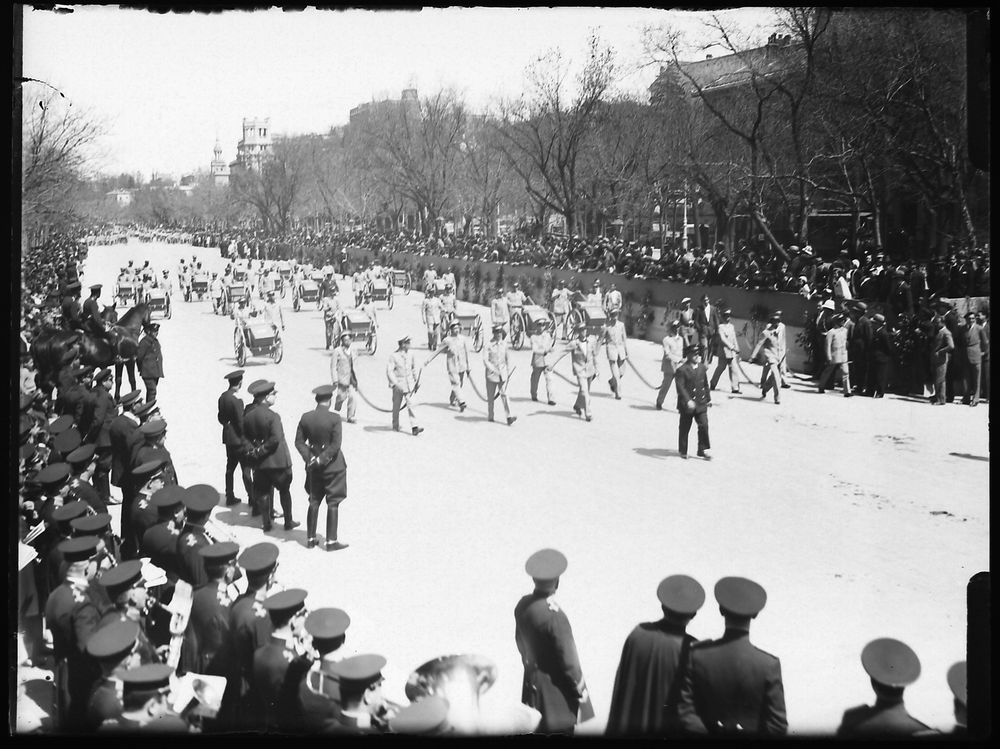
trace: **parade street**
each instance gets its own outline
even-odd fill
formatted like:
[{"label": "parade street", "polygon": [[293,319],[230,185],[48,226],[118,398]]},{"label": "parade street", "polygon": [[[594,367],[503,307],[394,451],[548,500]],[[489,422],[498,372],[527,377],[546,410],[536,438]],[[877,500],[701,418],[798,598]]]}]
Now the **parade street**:
[{"label": "parade street", "polygon": [[[426,660],[448,653],[481,653],[496,660],[500,675],[486,701],[519,702],[522,669],[514,639],[513,604],[532,588],[523,561],[538,548],[555,547],[569,558],[557,597],[570,619],[597,717],[579,727],[581,735],[603,731],[623,641],[635,624],[660,617],[656,585],[666,574],[689,574],[709,589],[723,575],[747,576],[767,588],[767,605],[753,625],[753,643],[781,659],[790,735],[835,731],[845,708],[870,699],[870,681],[857,661],[861,647],[877,636],[902,639],[919,654],[923,675],[906,693],[908,709],[933,727],[952,726],[952,698],[944,676],[950,664],[966,658],[966,582],[989,565],[988,409],[932,408],[917,398],[845,399],[795,379],[779,406],[760,398],[756,383],[731,396],[724,377],[709,412],[714,460],[678,460],[676,396],[671,390],[662,412],[653,409],[654,393],[627,368],[620,402],[609,393],[607,359],[599,351],[591,424],[573,413],[574,386],[554,375],[554,407],[529,398],[530,349],[512,352],[511,405],[516,424],[486,422],[486,404],[467,387],[465,413],[448,404],[449,385],[442,356],[423,371],[414,404],[424,434],[391,431],[390,415],[359,401],[356,424],[344,424],[343,451],[348,467],[348,497],[340,509],[340,538],[351,547],[334,555],[307,549],[305,527],[267,535],[281,547],[278,577],[286,586],[309,589],[307,607],[336,606],[350,612],[349,651],[382,653],[387,659],[385,691],[400,696],[407,673]],[[212,313],[210,301],[185,303],[174,288],[171,319],[162,321],[163,375],[157,394],[179,483],[223,485],[225,454],[215,403],[235,365],[232,319]],[[276,381],[276,406],[290,442],[300,415],[314,406],[312,388],[331,381],[322,316],[313,303],[294,313],[289,293],[282,301],[285,324],[283,361],[254,356],[246,362],[245,385],[261,377]],[[418,366],[430,356],[420,316],[421,293],[397,294],[393,310],[378,302],[378,349],[372,357],[359,346],[356,366],[361,393],[379,408],[391,407],[385,364],[399,337],[410,334]],[[171,271],[194,254],[210,270],[222,272],[218,249],[131,241],[126,245],[91,248],[82,276],[83,285],[104,284],[103,303],[109,303],[119,269],[131,260]],[[243,547],[266,539],[246,503],[214,510],[214,517]],[[655,342],[629,340],[630,359],[648,381],[659,384],[661,349]],[[723,620],[711,599],[687,629],[699,639],[721,635]],[[294,519],[304,521],[307,506],[302,461],[293,453]],[[484,393],[482,356],[473,354],[472,377]],[[345,305],[351,301],[350,279],[339,282]],[[750,377],[759,377],[759,366],[743,364]],[[488,331],[489,309],[477,308]],[[568,358],[555,369],[570,376]]]}]

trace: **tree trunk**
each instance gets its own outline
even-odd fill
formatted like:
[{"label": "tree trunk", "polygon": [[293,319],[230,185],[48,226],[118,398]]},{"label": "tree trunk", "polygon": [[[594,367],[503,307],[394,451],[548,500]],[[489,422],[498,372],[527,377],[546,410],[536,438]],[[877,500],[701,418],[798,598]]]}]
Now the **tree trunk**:
[{"label": "tree trunk", "polygon": [[693,220],[695,236],[695,249],[701,249],[700,215],[699,204],[699,197],[696,192],[692,197]]},{"label": "tree trunk", "polygon": [[751,214],[753,218],[775,252],[786,261],[790,260],[784,249],[774,236],[770,229],[767,225],[763,217],[757,209],[752,209]]}]

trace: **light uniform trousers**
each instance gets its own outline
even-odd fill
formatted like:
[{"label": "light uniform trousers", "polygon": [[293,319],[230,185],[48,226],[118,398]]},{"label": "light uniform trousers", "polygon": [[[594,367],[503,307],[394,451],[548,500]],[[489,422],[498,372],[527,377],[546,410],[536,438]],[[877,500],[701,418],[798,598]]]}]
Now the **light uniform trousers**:
[{"label": "light uniform trousers", "polygon": [[507,395],[501,389],[505,383],[501,382],[495,382],[487,377],[486,382],[488,409],[488,419],[493,421],[494,415],[494,403],[496,398],[500,398],[502,402],[506,416],[509,419],[511,415]]},{"label": "light uniform trousers", "polygon": [[533,366],[532,369],[530,383],[530,392],[532,399],[537,399],[538,395],[538,388],[540,379],[544,376],[546,397],[547,401],[553,401],[551,386],[552,382],[551,378],[551,374],[545,366],[539,367]]},{"label": "light uniform trousers", "polygon": [[392,425],[394,429],[399,429],[399,415],[401,406],[405,403],[405,405],[411,429],[416,428],[418,425],[416,417],[411,404],[410,395],[405,393],[396,387],[392,387]]},{"label": "light uniform trousers", "polygon": [[448,371],[448,375],[451,386],[450,402],[460,404],[465,402],[461,392],[467,373],[467,371],[457,372]]},{"label": "light uniform trousers", "polygon": [[579,373],[576,377],[579,390],[574,406],[575,409],[581,409],[586,417],[591,416],[591,402],[590,387],[595,375],[587,376]]},{"label": "light uniform trousers", "polygon": [[356,389],[351,385],[344,385],[338,384],[337,387],[336,397],[334,410],[339,412],[345,401],[347,405],[346,418],[352,420],[355,418],[357,393]]},{"label": "light uniform trousers", "polygon": [[710,385],[711,389],[715,389],[720,379],[723,372],[728,369],[729,373],[730,383],[732,392],[736,392],[740,390],[740,385],[739,374],[735,357],[727,358],[723,355],[718,355],[716,368],[711,378]]},{"label": "light uniform trousers", "polygon": [[673,381],[676,369],[672,362],[670,362],[662,365],[663,369],[663,377],[661,385],[658,391],[656,402],[656,406],[662,406],[664,401]]},{"label": "light uniform trousers", "polygon": [[830,380],[835,376],[835,372],[839,371],[842,377],[843,385],[843,393],[850,393],[850,384],[849,367],[847,362],[842,362],[838,363],[832,362],[828,362],[825,367],[819,381],[818,385],[820,389],[825,389]]}]

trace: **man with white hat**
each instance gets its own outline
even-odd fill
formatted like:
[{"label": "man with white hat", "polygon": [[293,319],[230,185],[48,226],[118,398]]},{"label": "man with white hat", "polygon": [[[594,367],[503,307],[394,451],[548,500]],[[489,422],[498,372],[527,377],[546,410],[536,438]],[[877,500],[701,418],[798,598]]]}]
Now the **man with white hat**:
[{"label": "man with white hat", "polygon": [[418,376],[414,356],[409,350],[411,341],[410,336],[404,336],[398,340],[398,350],[390,355],[387,365],[386,372],[389,385],[392,390],[392,429],[399,432],[399,413],[401,405],[405,404],[413,436],[418,436],[424,429],[418,425],[411,401],[411,397],[415,393],[418,386]]},{"label": "man with white hat", "polygon": [[457,320],[452,320],[449,325],[449,334],[442,339],[441,345],[424,363],[421,368],[425,367],[442,353],[446,354],[446,366],[451,388],[449,399],[450,405],[457,405],[460,411],[464,412],[466,404],[462,396],[461,389],[470,371],[469,361],[470,351],[469,338],[461,333],[461,323]]},{"label": "man with white hat", "polygon": [[564,330],[566,318],[570,311],[571,307],[570,299],[571,295],[570,291],[566,287],[566,281],[561,278],[558,282],[557,287],[552,293],[552,308],[555,321],[555,335],[558,337],[560,331]]},{"label": "man with white hat", "polygon": [[506,332],[503,324],[494,322],[492,340],[486,344],[483,353],[483,360],[485,367],[488,415],[486,420],[494,422],[494,402],[497,397],[501,399],[504,409],[508,426],[513,424],[517,418],[511,415],[506,389],[511,372],[509,353],[509,349],[505,340]]}]

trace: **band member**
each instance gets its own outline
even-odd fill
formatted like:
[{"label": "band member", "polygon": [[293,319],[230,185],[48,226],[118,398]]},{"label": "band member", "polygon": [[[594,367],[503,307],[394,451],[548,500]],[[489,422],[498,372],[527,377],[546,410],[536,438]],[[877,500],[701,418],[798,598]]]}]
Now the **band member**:
[{"label": "band member", "polygon": [[242,385],[244,370],[239,369],[224,376],[228,383],[228,389],[219,396],[218,403],[218,421],[223,427],[222,440],[226,450],[225,493],[227,506],[238,504],[243,500],[236,497],[234,491],[234,473],[238,464],[240,468],[243,483],[249,502],[253,504],[252,477],[244,451],[245,445],[243,421],[245,406],[237,394]]},{"label": "band member", "polygon": [[388,382],[392,392],[392,427],[395,431],[399,431],[399,413],[401,405],[405,404],[413,436],[418,436],[424,429],[418,425],[411,401],[411,397],[416,391],[418,384],[418,379],[414,356],[409,350],[411,341],[409,335],[398,340],[398,350],[390,355],[386,371]]},{"label": "band member", "polygon": [[338,542],[339,504],[347,497],[346,464],[341,448],[342,438],[341,417],[329,410],[334,389],[332,385],[324,385],[313,389],[317,407],[301,416],[297,429],[294,445],[306,464],[306,478],[305,487],[309,497],[309,507],[307,517],[307,547],[312,548],[319,544],[316,536],[319,508],[325,497],[327,505],[325,551],[334,551],[347,548],[348,544]]},{"label": "band member", "polygon": [[274,490],[278,489],[284,520],[284,530],[292,530],[301,524],[293,519],[290,489],[292,478],[292,464],[280,417],[272,408],[276,400],[277,392],[274,381],[259,380],[251,384],[247,391],[254,396],[254,408],[245,415],[244,426],[248,457],[253,467],[254,489],[262,519],[262,527],[265,532],[271,531],[274,515]]},{"label": "band member", "polygon": [[470,352],[469,338],[461,333],[461,325],[457,320],[450,323],[449,330],[449,335],[444,338],[441,345],[424,363],[421,367],[425,367],[441,353],[446,354],[446,366],[451,388],[449,399],[450,405],[457,405],[463,413],[466,407],[466,403],[462,396],[461,389],[470,370],[469,360]]},{"label": "band member", "polygon": [[283,711],[285,696],[292,690],[286,680],[290,664],[302,654],[296,652],[297,634],[302,627],[306,612],[304,604],[307,592],[301,589],[290,589],[272,595],[263,601],[262,606],[271,619],[272,631],[269,641],[253,654],[252,685],[262,704],[265,727],[270,730],[280,729],[284,726]]},{"label": "band member", "polygon": [[357,387],[357,379],[354,367],[354,355],[351,348],[352,338],[350,333],[345,332],[340,335],[339,344],[333,351],[330,363],[332,385],[336,388],[336,400],[333,408],[339,412],[343,404],[347,403],[346,418],[347,423],[355,423]]},{"label": "band member", "polygon": [[552,352],[554,347],[554,336],[548,332],[546,321],[539,320],[536,324],[535,329],[532,333],[530,339],[532,354],[531,364],[532,370],[530,384],[530,394],[533,401],[537,401],[539,380],[544,376],[546,397],[548,405],[555,405],[552,395],[551,378],[551,370],[546,361],[546,356]]},{"label": "band member", "polygon": [[99,629],[89,638],[86,648],[87,653],[97,665],[99,670],[99,679],[91,687],[87,702],[85,717],[85,726],[88,731],[94,731],[106,720],[113,720],[120,716],[123,708],[118,693],[115,672],[140,665],[139,658],[134,651],[140,630],[139,625],[133,621],[120,621],[107,624]]},{"label": "band member", "polygon": [[678,451],[682,458],[687,458],[688,437],[692,421],[697,422],[698,432],[698,456],[708,460],[712,459],[707,451],[710,447],[707,410],[711,403],[711,396],[705,367],[701,362],[701,351],[697,345],[690,345],[685,348],[686,363],[681,366],[676,375],[677,407],[680,415],[678,445]]},{"label": "band member", "polygon": [[177,548],[180,570],[180,578],[194,587],[204,584],[207,580],[203,560],[199,553],[200,549],[212,543],[206,532],[205,527],[213,508],[218,504],[219,494],[213,487],[205,484],[198,484],[187,488],[182,500],[185,511],[185,524],[178,539]]},{"label": "band member", "polygon": [[487,421],[494,422],[494,401],[498,396],[501,400],[506,416],[507,425],[511,425],[515,422],[517,417],[511,416],[506,387],[510,374],[509,348],[505,340],[506,335],[504,327],[501,323],[494,323],[492,340],[486,344],[483,354],[483,360],[485,365],[488,414]]},{"label": "band member", "polygon": [[396,711],[388,706],[381,694],[382,670],[386,664],[386,658],[375,654],[366,654],[343,659],[332,665],[330,671],[338,679],[341,710],[327,730],[337,733],[344,732],[353,734],[384,733],[388,728],[388,721],[394,717]]},{"label": "band member", "polygon": [[335,608],[321,608],[310,612],[305,619],[304,628],[309,638],[311,666],[302,677],[297,690],[297,703],[293,711],[302,733],[315,733],[322,729],[325,723],[335,719],[340,710],[340,697],[339,682],[329,671],[341,659],[338,651],[346,641],[346,631],[350,624],[350,618],[346,612]]},{"label": "band member", "polygon": [[602,334],[602,342],[605,346],[611,374],[609,385],[616,399],[621,399],[621,386],[622,368],[628,359],[627,342],[627,336],[625,326],[618,318],[618,309],[609,312],[609,318]]}]

